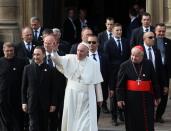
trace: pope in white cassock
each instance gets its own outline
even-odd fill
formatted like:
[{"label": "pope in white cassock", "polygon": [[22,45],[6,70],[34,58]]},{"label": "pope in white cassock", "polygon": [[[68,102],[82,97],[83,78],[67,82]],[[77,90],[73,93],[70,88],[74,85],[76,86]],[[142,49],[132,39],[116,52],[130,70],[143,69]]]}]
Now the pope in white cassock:
[{"label": "pope in white cassock", "polygon": [[71,54],[64,56],[60,56],[56,53],[54,51],[52,58],[58,70],[62,72],[68,80],[67,85],[65,92],[65,96],[63,113],[62,124],[62,131],[98,131],[97,124],[97,113],[96,104],[101,104],[103,100],[102,92],[101,87],[101,83],[103,80],[100,71],[100,69],[96,61],[93,60],[88,57],[88,48],[86,44],[87,43],[80,43],[78,46],[77,51],[77,55],[73,54]]}]

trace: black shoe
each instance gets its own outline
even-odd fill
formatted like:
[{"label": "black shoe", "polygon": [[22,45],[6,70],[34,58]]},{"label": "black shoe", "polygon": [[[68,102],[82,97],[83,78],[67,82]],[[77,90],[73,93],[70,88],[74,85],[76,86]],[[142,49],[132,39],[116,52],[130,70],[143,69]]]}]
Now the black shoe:
[{"label": "black shoe", "polygon": [[124,116],[123,115],[119,115],[119,120],[123,122],[124,122]]},{"label": "black shoe", "polygon": [[110,113],[107,107],[103,106],[105,107],[102,106],[102,109],[103,113]]}]

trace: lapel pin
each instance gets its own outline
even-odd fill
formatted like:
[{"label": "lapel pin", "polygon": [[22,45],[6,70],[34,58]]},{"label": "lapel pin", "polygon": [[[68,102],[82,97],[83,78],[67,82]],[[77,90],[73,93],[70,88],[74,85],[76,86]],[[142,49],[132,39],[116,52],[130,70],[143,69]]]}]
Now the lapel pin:
[{"label": "lapel pin", "polygon": [[48,69],[44,69],[45,73],[47,70]]},{"label": "lapel pin", "polygon": [[14,66],[13,70],[15,71],[16,69]]}]

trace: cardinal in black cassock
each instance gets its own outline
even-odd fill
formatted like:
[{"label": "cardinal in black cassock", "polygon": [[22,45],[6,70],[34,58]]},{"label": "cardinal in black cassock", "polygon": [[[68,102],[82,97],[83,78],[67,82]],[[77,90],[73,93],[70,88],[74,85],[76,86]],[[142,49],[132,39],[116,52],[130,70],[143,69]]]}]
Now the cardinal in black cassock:
[{"label": "cardinal in black cassock", "polygon": [[144,52],[142,47],[141,46],[137,46],[132,49],[131,54],[131,58],[123,63],[120,67],[118,74],[117,92],[117,100],[118,105],[120,108],[124,108],[125,112],[125,119],[126,131],[154,131],[154,109],[155,105],[159,104],[160,99],[160,94],[158,84],[156,78],[156,74],[153,66],[151,61],[148,60],[143,58]]}]

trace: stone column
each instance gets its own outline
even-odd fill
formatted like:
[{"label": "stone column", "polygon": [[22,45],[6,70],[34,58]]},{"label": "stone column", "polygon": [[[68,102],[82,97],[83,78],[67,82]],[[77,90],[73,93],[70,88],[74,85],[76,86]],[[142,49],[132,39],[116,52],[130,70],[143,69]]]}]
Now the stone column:
[{"label": "stone column", "polygon": [[38,16],[39,18],[42,22],[43,25],[43,0],[18,0],[19,9],[18,16],[18,21],[20,28],[24,27],[25,26],[30,26],[30,25],[29,21],[32,16]]},{"label": "stone column", "polygon": [[163,13],[164,9],[162,8],[164,8],[163,3],[163,1],[159,0],[147,0],[146,3],[146,11],[150,13],[152,17],[152,25],[155,25],[157,23],[163,22],[163,17],[164,17]]},{"label": "stone column", "polygon": [[164,0],[164,23],[166,24],[167,28],[167,34],[166,32],[167,37],[171,38],[171,1],[169,0]]},{"label": "stone column", "polygon": [[18,30],[19,28],[17,22],[17,0],[0,0],[0,41],[7,41],[14,42],[18,41],[19,35]]}]

